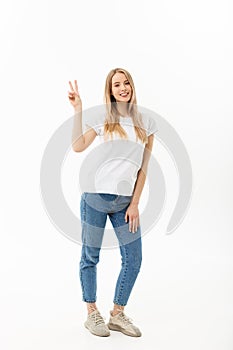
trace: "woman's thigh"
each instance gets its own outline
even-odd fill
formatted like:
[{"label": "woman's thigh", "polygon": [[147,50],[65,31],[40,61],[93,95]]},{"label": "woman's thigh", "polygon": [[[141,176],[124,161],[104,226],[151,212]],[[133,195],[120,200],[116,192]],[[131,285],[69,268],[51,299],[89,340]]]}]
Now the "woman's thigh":
[{"label": "woman's thigh", "polygon": [[98,203],[98,196],[96,196],[96,193],[90,193],[84,192],[81,197],[80,208],[80,212],[82,227],[82,243],[88,246],[99,248],[101,247],[103,236],[107,218],[107,213],[101,209]]}]

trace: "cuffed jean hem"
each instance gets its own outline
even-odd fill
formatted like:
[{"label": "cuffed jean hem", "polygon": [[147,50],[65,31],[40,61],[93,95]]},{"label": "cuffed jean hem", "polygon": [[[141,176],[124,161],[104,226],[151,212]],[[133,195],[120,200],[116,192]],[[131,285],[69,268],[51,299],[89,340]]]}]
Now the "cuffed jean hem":
[{"label": "cuffed jean hem", "polygon": [[126,303],[122,303],[121,301],[121,303],[116,300],[113,300],[113,303],[120,306],[125,306],[128,304]]},{"label": "cuffed jean hem", "polygon": [[85,300],[83,299],[84,302],[89,303],[96,303],[96,300],[90,300],[92,301],[88,300]]}]

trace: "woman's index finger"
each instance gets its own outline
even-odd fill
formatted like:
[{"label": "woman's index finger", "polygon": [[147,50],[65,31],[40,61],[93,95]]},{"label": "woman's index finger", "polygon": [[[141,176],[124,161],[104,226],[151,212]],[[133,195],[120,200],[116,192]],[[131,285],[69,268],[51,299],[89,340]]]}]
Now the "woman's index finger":
[{"label": "woman's index finger", "polygon": [[71,81],[69,81],[69,84],[72,91],[74,91],[74,89],[72,85]]}]

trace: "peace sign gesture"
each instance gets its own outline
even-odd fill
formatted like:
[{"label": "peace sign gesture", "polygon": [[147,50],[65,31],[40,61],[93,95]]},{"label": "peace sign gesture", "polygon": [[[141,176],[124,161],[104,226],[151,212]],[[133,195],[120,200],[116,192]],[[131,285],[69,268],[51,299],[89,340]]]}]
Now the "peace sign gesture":
[{"label": "peace sign gesture", "polygon": [[82,108],[82,103],[78,90],[77,80],[74,80],[74,88],[71,82],[70,80],[69,83],[71,91],[68,91],[68,97],[70,102],[75,109],[81,110]]}]

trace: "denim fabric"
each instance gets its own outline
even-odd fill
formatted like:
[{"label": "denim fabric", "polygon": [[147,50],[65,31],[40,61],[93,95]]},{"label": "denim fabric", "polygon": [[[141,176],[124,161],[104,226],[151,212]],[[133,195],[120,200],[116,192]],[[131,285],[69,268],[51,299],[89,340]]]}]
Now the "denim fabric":
[{"label": "denim fabric", "polygon": [[141,230],[140,225],[135,233],[129,232],[129,222],[125,223],[125,214],[131,200],[132,196],[126,196],[114,194],[102,193],[96,193],[84,192],[81,197],[80,209],[82,228],[82,250],[80,264],[80,280],[82,289],[83,301],[88,302],[96,302],[96,291],[97,287],[96,280],[96,266],[99,261],[99,256],[108,214],[118,240],[122,261],[120,273],[116,285],[113,303],[124,306],[126,305],[140,269],[142,257],[142,253]]}]

